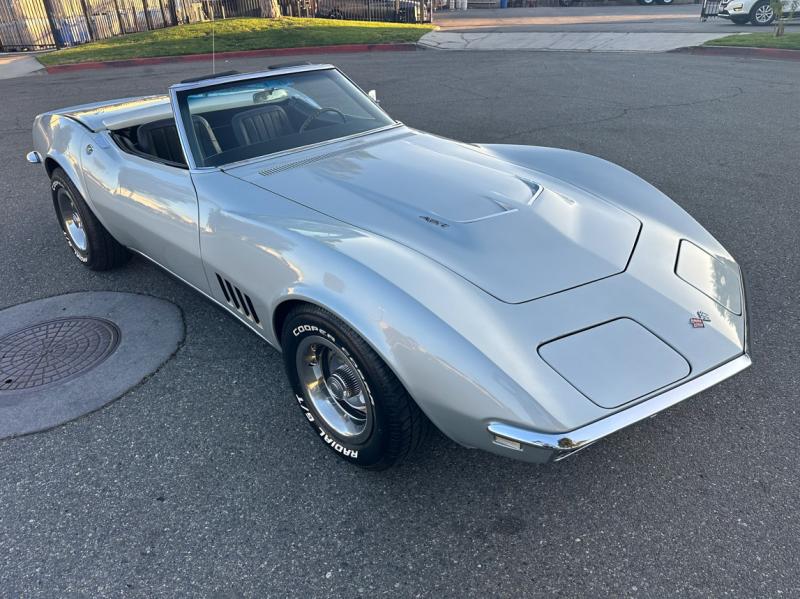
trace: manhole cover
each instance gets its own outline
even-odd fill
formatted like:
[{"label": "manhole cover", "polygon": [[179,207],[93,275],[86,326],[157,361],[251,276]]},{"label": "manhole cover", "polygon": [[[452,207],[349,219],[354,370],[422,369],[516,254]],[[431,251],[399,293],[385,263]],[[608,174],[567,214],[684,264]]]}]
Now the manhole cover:
[{"label": "manhole cover", "polygon": [[120,332],[116,325],[107,320],[90,317],[69,317],[42,322],[22,329],[0,338],[0,393],[42,387],[73,378],[99,364],[114,352],[119,342]]}]

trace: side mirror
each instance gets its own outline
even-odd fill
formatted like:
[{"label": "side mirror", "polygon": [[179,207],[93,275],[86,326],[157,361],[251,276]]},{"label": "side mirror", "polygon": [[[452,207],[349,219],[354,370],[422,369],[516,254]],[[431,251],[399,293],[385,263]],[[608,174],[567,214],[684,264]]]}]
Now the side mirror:
[{"label": "side mirror", "polygon": [[377,98],[377,95],[376,90],[373,89],[368,91],[368,95],[372,100],[374,102],[379,105],[379,102]]}]

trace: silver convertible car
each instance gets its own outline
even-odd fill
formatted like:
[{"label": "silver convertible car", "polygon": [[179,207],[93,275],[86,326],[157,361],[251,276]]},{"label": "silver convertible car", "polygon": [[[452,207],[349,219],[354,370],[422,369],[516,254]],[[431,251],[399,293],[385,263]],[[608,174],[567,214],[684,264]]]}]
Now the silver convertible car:
[{"label": "silver convertible car", "polygon": [[104,270],[123,264],[132,251],[148,258],[228,311],[282,353],[298,408],[321,441],[344,460],[372,470],[395,465],[420,446],[432,424],[458,444],[536,463],[558,460],[712,386],[749,366],[745,295],[741,271],[731,256],[701,225],[661,192],[625,169],[590,155],[543,147],[461,143],[412,129],[386,115],[377,102],[332,65],[294,64],[249,74],[227,73],[173,84],[167,96],[138,97],[66,108],[37,116],[33,128],[34,151],[27,158],[45,167],[59,224],[74,255],[91,269]]}]

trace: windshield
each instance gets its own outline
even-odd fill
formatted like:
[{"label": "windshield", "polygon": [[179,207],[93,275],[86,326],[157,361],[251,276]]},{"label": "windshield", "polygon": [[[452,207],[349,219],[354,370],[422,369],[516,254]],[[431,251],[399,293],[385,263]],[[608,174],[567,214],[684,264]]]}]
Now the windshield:
[{"label": "windshield", "polygon": [[356,134],[393,124],[392,120],[367,96],[334,68],[230,83],[179,92],[177,97],[180,113],[197,167],[220,166],[277,152]]}]

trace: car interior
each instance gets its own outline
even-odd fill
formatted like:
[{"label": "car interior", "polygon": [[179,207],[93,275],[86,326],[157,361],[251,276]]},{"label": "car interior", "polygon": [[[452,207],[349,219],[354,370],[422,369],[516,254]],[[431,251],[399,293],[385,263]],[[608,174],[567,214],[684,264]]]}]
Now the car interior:
[{"label": "car interior", "polygon": [[[364,130],[365,119],[345,114],[334,108],[320,109],[297,98],[288,98],[281,101],[257,105],[253,104],[195,114],[191,116],[197,153],[204,164],[214,166],[303,145],[334,136],[350,133],[352,128]],[[129,153],[171,166],[186,168],[187,164],[179,139],[174,117],[112,131],[112,136],[120,148]],[[341,129],[317,135],[315,131],[326,127]]]}]

